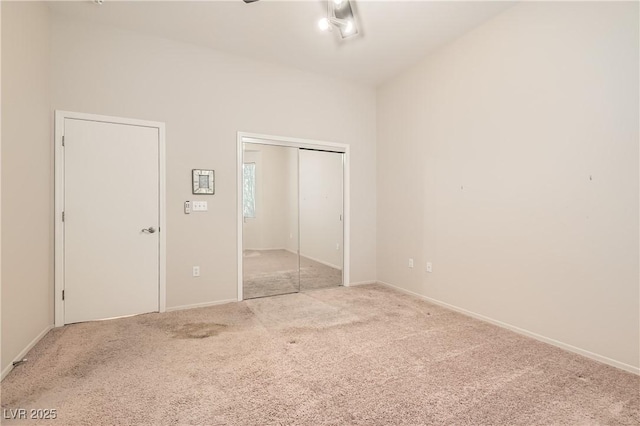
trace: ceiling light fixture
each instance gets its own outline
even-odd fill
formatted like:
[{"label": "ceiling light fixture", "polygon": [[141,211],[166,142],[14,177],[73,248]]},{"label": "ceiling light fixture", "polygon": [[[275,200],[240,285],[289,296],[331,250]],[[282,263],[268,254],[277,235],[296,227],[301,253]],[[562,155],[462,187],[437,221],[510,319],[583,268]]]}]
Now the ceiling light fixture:
[{"label": "ceiling light fixture", "polygon": [[318,25],[321,31],[326,31],[329,29],[330,25],[328,18],[323,18],[319,20]]},{"label": "ceiling light fixture", "polygon": [[318,23],[319,28],[323,31],[331,31],[333,27],[337,28],[339,30],[341,38],[345,39],[346,38],[352,37],[358,34],[358,30],[351,2],[350,0],[327,0],[327,17],[321,19]]}]

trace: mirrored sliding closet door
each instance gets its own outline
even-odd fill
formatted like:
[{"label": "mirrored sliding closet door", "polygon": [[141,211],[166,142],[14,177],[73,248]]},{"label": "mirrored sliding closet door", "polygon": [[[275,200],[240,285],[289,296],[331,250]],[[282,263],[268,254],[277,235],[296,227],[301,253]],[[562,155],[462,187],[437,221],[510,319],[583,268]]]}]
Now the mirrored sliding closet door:
[{"label": "mirrored sliding closet door", "polygon": [[338,153],[256,143],[243,143],[243,299],[249,299],[338,286],[343,284],[343,153]]}]

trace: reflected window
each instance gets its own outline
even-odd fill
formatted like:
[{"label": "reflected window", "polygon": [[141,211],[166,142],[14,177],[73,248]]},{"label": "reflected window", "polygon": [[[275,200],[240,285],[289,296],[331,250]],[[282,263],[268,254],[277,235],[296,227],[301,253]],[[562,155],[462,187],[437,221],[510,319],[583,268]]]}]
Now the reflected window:
[{"label": "reflected window", "polygon": [[255,210],[255,163],[243,163],[243,216],[246,218],[255,218],[256,211]]}]

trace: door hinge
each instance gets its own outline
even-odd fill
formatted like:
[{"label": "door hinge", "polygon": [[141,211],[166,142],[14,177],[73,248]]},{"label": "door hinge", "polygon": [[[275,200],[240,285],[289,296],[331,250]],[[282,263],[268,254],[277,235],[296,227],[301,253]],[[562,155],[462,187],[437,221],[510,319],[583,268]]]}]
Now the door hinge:
[{"label": "door hinge", "polygon": [[64,302],[65,298],[65,290],[62,290],[62,299]]},{"label": "door hinge", "polygon": [[65,212],[62,212],[62,222],[65,222]]},{"label": "door hinge", "polygon": [[63,134],[62,139],[62,145],[64,148],[65,144],[65,137]]}]

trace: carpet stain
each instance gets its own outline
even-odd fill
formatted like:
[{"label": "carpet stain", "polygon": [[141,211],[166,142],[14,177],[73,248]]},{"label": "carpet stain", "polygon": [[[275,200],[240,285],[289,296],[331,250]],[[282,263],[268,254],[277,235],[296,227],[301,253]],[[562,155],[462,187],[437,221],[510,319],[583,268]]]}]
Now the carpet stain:
[{"label": "carpet stain", "polygon": [[589,380],[584,376],[582,374],[578,374],[576,377],[580,380],[586,382]]},{"label": "carpet stain", "polygon": [[179,339],[202,339],[218,335],[220,332],[224,331],[228,327],[226,324],[210,323],[201,322],[199,323],[188,323],[184,324],[178,328],[173,330],[173,337]]}]

